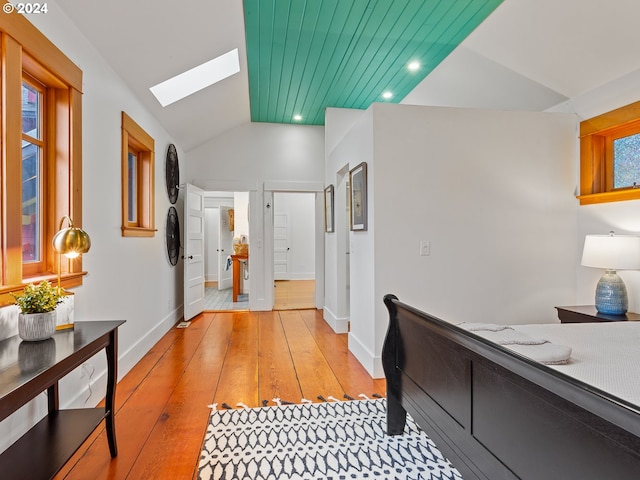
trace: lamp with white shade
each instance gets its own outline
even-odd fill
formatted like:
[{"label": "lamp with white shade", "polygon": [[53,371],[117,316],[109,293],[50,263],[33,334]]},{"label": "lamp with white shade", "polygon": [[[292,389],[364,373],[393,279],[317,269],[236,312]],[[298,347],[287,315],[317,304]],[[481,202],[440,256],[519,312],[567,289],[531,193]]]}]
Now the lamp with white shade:
[{"label": "lamp with white shade", "polygon": [[605,273],[598,282],[596,290],[595,305],[598,312],[613,315],[624,315],[628,308],[628,297],[625,284],[616,271],[621,270],[640,270],[640,236],[624,235],[616,235],[613,231],[607,235],[586,235],[581,264],[585,266],[605,269]]}]

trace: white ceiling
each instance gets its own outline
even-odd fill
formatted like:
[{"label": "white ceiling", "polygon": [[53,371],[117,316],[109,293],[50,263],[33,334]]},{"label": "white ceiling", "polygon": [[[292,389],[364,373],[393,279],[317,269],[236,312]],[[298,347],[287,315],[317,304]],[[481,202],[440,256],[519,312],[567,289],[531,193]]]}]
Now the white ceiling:
[{"label": "white ceiling", "polygon": [[[238,0],[195,0],[179,3],[167,0],[56,0],[59,5],[161,123],[182,149],[187,151],[235,127],[250,122],[248,83],[242,2]],[[458,83],[469,98],[457,96],[455,104],[493,108],[518,108],[528,110],[544,110],[569,98],[577,96],[640,68],[640,27],[640,0],[506,0],[479,28],[406,98],[404,103],[447,105],[446,91]],[[163,108],[149,91],[149,87],[233,49],[239,48],[241,72],[183,100]],[[505,92],[511,93],[509,102],[504,102]]]},{"label": "white ceiling", "polygon": [[[150,111],[155,116],[183,150],[188,150],[229,129],[250,122],[248,86],[242,1],[194,0],[184,2],[164,0],[57,0],[59,5]],[[240,69],[239,73],[185,99],[163,108],[151,93],[148,88],[235,48],[239,49]]]}]

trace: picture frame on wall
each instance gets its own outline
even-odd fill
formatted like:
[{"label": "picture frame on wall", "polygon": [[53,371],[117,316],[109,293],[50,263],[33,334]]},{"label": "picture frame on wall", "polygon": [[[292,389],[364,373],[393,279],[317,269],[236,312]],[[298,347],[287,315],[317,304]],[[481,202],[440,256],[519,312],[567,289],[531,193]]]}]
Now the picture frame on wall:
[{"label": "picture frame on wall", "polygon": [[325,206],[324,214],[325,232],[330,233],[334,233],[334,185],[330,185],[324,189],[324,208]]},{"label": "picture frame on wall", "polygon": [[364,161],[349,171],[350,190],[350,227],[351,231],[367,231],[367,165],[365,161]]}]

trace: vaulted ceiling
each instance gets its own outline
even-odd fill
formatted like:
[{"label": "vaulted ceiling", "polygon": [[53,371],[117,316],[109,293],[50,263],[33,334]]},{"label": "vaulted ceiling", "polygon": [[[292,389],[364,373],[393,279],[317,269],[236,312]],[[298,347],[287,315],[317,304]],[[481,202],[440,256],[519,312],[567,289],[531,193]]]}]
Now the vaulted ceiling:
[{"label": "vaulted ceiling", "polygon": [[[95,48],[147,108],[156,117],[181,148],[187,151],[249,121],[291,122],[293,114],[300,113],[303,123],[321,123],[325,106],[346,106],[365,108],[372,101],[400,101],[404,103],[543,110],[639,69],[640,3],[636,0],[466,0],[247,0],[192,0],[180,4],[167,0],[53,0],[90,42],[82,48]],[[149,90],[151,86],[234,49],[239,48],[240,72],[163,109]],[[406,72],[405,65],[415,56],[421,57],[420,74]],[[92,77],[85,76],[85,90],[92,88]],[[394,94],[390,100],[379,96],[388,89]],[[60,13],[50,7],[49,19]]]}]

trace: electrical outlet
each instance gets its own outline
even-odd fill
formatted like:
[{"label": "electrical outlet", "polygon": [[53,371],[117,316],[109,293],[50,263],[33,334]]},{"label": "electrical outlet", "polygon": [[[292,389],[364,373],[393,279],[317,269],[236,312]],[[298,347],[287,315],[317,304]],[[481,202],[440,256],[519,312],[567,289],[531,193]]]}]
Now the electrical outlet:
[{"label": "electrical outlet", "polygon": [[429,256],[430,254],[430,243],[429,241],[421,240],[419,246],[419,252],[420,256]]}]

